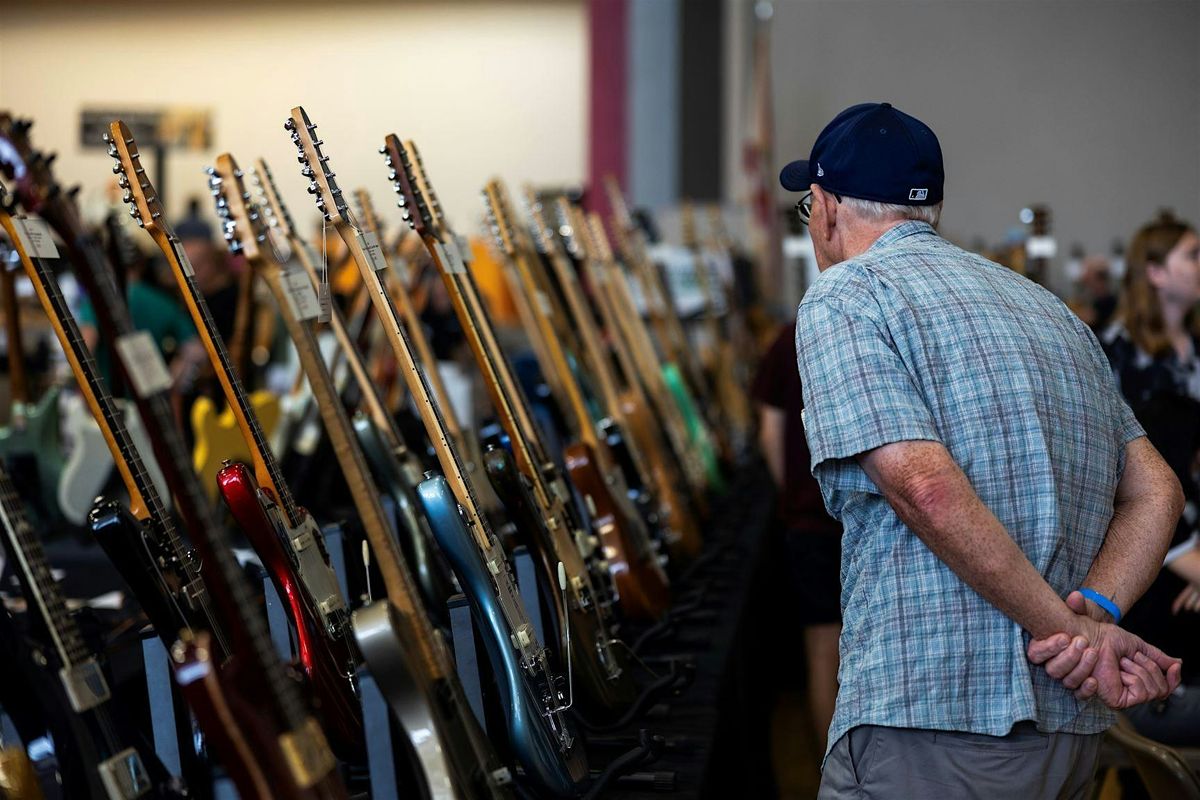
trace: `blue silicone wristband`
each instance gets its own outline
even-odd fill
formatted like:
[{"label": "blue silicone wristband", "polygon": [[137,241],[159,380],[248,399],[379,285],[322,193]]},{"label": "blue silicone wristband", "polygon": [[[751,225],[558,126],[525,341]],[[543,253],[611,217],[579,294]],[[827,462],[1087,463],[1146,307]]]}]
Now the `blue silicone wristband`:
[{"label": "blue silicone wristband", "polygon": [[1114,623],[1119,623],[1122,615],[1120,610],[1116,603],[1107,597],[1092,589],[1084,587],[1078,590],[1084,597],[1094,602],[1106,611],[1113,617]]}]

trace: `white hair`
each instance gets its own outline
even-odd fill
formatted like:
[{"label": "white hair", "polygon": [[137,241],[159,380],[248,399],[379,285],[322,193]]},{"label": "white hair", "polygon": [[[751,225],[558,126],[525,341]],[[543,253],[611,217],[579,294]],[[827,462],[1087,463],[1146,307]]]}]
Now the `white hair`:
[{"label": "white hair", "polygon": [[843,205],[851,209],[863,219],[878,222],[883,222],[900,219],[923,221],[936,228],[939,223],[942,209],[942,204],[919,206],[891,204],[851,197],[843,197]]}]

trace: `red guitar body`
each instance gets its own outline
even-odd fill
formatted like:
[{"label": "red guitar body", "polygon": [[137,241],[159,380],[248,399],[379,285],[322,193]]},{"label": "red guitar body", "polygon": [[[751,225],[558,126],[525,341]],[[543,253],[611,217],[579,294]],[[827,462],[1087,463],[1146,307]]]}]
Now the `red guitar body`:
[{"label": "red guitar body", "polygon": [[648,541],[638,541],[610,490],[590,446],[582,442],[575,442],[564,448],[564,460],[571,483],[584,499],[589,511],[594,531],[599,539],[622,611],[632,619],[652,620],[661,617],[670,603],[669,581],[657,562]]},{"label": "red guitar body", "polygon": [[327,630],[301,577],[297,561],[282,537],[294,535],[272,497],[257,484],[249,468],[239,462],[223,468],[217,475],[218,488],[233,517],[267,570],[280,597],[286,605],[295,630],[298,666],[306,677],[317,712],[334,750],[342,759],[353,760],[362,757],[364,744],[360,707],[353,681],[356,659],[348,637],[348,625],[333,631]]}]

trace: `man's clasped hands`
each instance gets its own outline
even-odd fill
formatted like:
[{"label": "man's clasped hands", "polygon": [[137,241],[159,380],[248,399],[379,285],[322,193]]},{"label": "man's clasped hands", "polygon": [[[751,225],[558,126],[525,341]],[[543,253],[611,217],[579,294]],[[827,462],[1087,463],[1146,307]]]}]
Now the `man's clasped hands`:
[{"label": "man's clasped hands", "polygon": [[1106,613],[1087,601],[1079,592],[1073,592],[1065,601],[1074,615],[1070,629],[1042,639],[1034,639],[1028,644],[1027,655],[1032,663],[1042,665],[1050,676],[1072,690],[1077,698],[1083,700],[1095,697],[1112,709],[1124,709],[1142,703],[1167,697],[1181,682],[1181,662],[1114,624],[1105,621]]}]

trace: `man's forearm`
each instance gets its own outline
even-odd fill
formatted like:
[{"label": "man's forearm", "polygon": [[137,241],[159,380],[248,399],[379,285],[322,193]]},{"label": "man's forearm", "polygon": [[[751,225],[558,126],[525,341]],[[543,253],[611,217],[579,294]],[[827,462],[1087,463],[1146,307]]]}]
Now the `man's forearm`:
[{"label": "man's forearm", "polygon": [[859,461],[904,523],[948,566],[975,591],[1037,638],[1076,631],[1079,621],[1012,539],[1003,525],[979,498],[968,479],[941,444],[930,442],[902,442],[884,446],[859,457]]},{"label": "man's forearm", "polygon": [[1145,591],[1160,571],[1183,505],[1183,495],[1174,473],[1145,437],[1130,441],[1126,448],[1126,463],[1114,503],[1114,513],[1104,542],[1083,584],[1110,598],[1125,613]]}]

